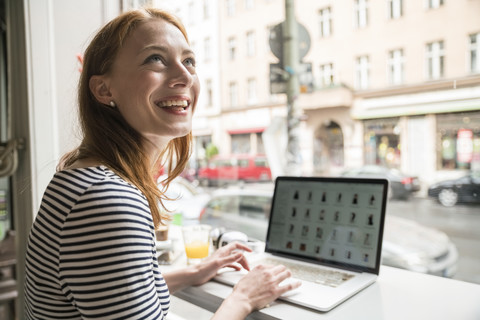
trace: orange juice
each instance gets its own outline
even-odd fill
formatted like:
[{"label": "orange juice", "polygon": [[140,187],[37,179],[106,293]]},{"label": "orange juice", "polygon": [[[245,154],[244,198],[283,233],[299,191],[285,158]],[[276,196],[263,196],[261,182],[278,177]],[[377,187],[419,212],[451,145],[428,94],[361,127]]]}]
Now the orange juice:
[{"label": "orange juice", "polygon": [[186,244],[185,245],[185,249],[187,257],[187,258],[194,259],[200,259],[205,258],[208,256],[209,244],[208,242],[201,242],[198,241]]}]

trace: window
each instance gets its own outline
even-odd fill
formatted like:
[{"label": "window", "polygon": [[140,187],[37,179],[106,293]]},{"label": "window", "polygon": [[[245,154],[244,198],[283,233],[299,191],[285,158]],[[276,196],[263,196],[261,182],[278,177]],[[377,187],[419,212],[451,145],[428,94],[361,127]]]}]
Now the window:
[{"label": "window", "polygon": [[444,4],[444,0],[427,0],[427,6],[429,9],[433,9],[438,8]]},{"label": "window", "polygon": [[209,107],[213,106],[213,88],[212,81],[211,79],[207,79],[205,82],[206,102],[206,106]]},{"label": "window", "polygon": [[473,34],[469,36],[470,60],[470,72],[473,73],[480,73],[480,31],[479,33]]},{"label": "window", "polygon": [[230,16],[234,16],[236,11],[236,0],[226,0],[227,10],[227,15]]},{"label": "window", "polygon": [[248,31],[246,37],[246,48],[247,56],[250,57],[254,56],[255,54],[255,33],[252,31]]},{"label": "window", "polygon": [[189,4],[188,2],[188,21],[191,26],[195,24],[196,22],[196,16],[195,6],[194,2],[190,2]]},{"label": "window", "polygon": [[256,79],[250,78],[252,79],[248,79],[247,88],[247,103],[248,105],[252,105],[257,103],[257,84]]},{"label": "window", "polygon": [[360,90],[369,88],[369,57],[367,56],[361,56],[356,59],[355,74],[355,88]]},{"label": "window", "polygon": [[434,80],[443,77],[444,73],[444,45],[443,41],[437,41],[439,42],[428,43],[426,47],[426,54],[427,80]]},{"label": "window", "polygon": [[320,66],[319,73],[320,77],[319,79],[319,83],[320,87],[327,87],[331,86],[335,83],[334,78],[334,70],[333,65],[334,64],[330,63],[329,64],[325,64]]},{"label": "window", "polygon": [[229,85],[229,99],[230,107],[234,107],[238,106],[238,86],[236,82],[230,82]]},{"label": "window", "polygon": [[203,3],[203,14],[204,20],[208,20],[210,17],[210,5],[209,1],[211,0],[204,0]]},{"label": "window", "polygon": [[228,39],[228,56],[230,60],[234,60],[235,59],[236,51],[236,39],[233,37],[232,37]]},{"label": "window", "polygon": [[211,58],[211,41],[210,37],[208,37],[204,39],[204,57],[205,61],[209,61]]},{"label": "window", "polygon": [[404,58],[402,49],[396,49],[398,50],[393,50],[389,52],[388,63],[388,73],[389,83],[392,85],[401,85],[404,81]]},{"label": "window", "polygon": [[319,27],[320,37],[326,37],[330,35],[332,31],[331,11],[330,7],[322,9],[319,12]]},{"label": "window", "polygon": [[254,9],[254,0],[244,0],[245,9],[247,10],[251,10]]},{"label": "window", "polygon": [[388,6],[388,18],[391,19],[396,19],[400,18],[403,14],[403,0],[387,0]]},{"label": "window", "polygon": [[355,0],[355,4],[354,8],[355,12],[355,27],[358,28],[363,28],[367,26],[368,24],[368,0]]}]

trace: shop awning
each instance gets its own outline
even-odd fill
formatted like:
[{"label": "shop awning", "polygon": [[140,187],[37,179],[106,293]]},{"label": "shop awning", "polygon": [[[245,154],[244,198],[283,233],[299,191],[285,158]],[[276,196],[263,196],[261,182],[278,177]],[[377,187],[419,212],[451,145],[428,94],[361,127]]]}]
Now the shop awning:
[{"label": "shop awning", "polygon": [[354,103],[351,114],[354,119],[367,119],[431,114],[480,110],[480,87],[428,92],[426,93],[385,97],[359,100]]},{"label": "shop awning", "polygon": [[243,128],[237,129],[227,130],[228,134],[234,135],[237,134],[256,133],[260,133],[264,131],[265,129],[265,127],[258,127],[254,128]]}]

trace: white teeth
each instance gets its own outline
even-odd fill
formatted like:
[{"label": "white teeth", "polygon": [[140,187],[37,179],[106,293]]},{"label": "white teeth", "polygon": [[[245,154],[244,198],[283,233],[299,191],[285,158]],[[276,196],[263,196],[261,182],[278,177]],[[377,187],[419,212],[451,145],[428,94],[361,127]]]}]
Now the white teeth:
[{"label": "white teeth", "polygon": [[169,100],[165,101],[162,101],[157,104],[161,107],[173,107],[171,106],[180,107],[183,109],[183,108],[188,106],[188,102],[185,100]]}]

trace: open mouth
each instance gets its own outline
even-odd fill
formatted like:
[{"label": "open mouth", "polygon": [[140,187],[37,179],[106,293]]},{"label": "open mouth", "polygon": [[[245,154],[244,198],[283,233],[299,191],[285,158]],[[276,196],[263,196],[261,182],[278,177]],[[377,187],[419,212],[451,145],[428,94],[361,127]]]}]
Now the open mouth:
[{"label": "open mouth", "polygon": [[189,104],[187,100],[167,100],[165,101],[161,101],[156,103],[156,105],[162,108],[166,108],[171,109],[177,111],[183,111],[187,109],[189,105]]}]

